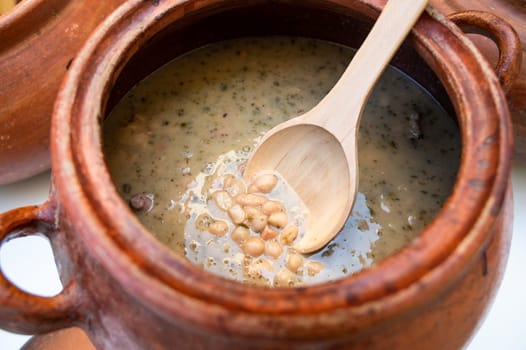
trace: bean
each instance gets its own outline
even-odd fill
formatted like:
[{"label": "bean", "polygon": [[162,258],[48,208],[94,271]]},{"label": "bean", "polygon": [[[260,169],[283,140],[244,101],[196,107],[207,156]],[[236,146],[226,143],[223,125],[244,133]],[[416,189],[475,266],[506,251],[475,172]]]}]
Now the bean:
[{"label": "bean", "polygon": [[268,217],[264,214],[260,214],[252,218],[249,222],[251,227],[253,231],[257,232],[261,232],[267,225],[268,221]]},{"label": "bean", "polygon": [[268,200],[263,196],[251,193],[248,194],[242,193],[235,196],[235,201],[239,204],[243,206],[250,206],[254,207],[256,206],[260,206],[265,202]]},{"label": "bean", "polygon": [[273,200],[269,200],[264,203],[263,203],[261,208],[263,213],[266,215],[269,215],[276,212],[284,211],[284,205],[279,202]]},{"label": "bean", "polygon": [[262,211],[257,208],[250,206],[245,206],[244,208],[247,218],[247,220],[251,220],[253,218],[258,216],[263,215]]},{"label": "bean", "polygon": [[241,226],[237,226],[233,231],[231,234],[231,239],[238,244],[244,241],[250,237],[250,233],[248,229],[248,228]]},{"label": "bean", "polygon": [[303,264],[303,258],[301,254],[295,253],[289,253],[287,257],[287,261],[286,265],[289,270],[296,273],[298,270]]},{"label": "bean", "polygon": [[198,216],[195,221],[195,226],[198,230],[203,231],[209,230],[208,229],[210,225],[213,221],[213,219],[210,215],[206,214],[202,214]]},{"label": "bean", "polygon": [[265,247],[265,255],[269,256],[275,259],[276,259],[282,254],[283,250],[281,246],[278,241],[272,240],[274,241],[270,241],[266,242]]},{"label": "bean", "polygon": [[281,269],[276,275],[274,279],[274,284],[277,286],[285,287],[289,287],[294,285],[296,280],[295,275],[290,271],[286,269]]},{"label": "bean", "polygon": [[233,199],[229,193],[223,190],[215,191],[212,195],[214,202],[218,208],[224,211],[226,211],[231,207],[233,203]]},{"label": "bean", "polygon": [[250,237],[243,243],[242,248],[243,252],[247,255],[254,257],[260,256],[264,251],[265,247],[265,243],[264,242],[261,238],[257,237]]},{"label": "bean", "polygon": [[218,236],[224,236],[228,231],[228,225],[225,221],[217,220],[219,221],[215,221],[209,225],[208,230],[211,233]]},{"label": "bean", "polygon": [[262,213],[259,209],[252,207],[249,206],[244,208],[246,215],[246,220],[249,226],[256,232],[261,232],[267,225],[268,217]]},{"label": "bean", "polygon": [[286,226],[283,230],[280,237],[283,244],[288,245],[290,245],[297,237],[299,229],[297,228],[299,227],[294,224],[293,224]]},{"label": "bean", "polygon": [[261,238],[264,240],[269,240],[275,238],[276,236],[277,238],[278,232],[272,229],[267,225],[263,230],[261,234]]},{"label": "bean", "polygon": [[314,276],[320,272],[324,267],[323,263],[322,263],[318,261],[308,261],[306,264],[308,274],[310,275],[308,276]]},{"label": "bean", "polygon": [[246,213],[240,205],[236,204],[237,205],[234,205],[228,209],[228,214],[231,220],[236,224],[240,224],[245,221],[246,217]]},{"label": "bean", "polygon": [[270,224],[279,228],[282,228],[286,226],[288,222],[288,216],[285,212],[279,211],[281,212],[276,212],[271,214],[268,218],[268,221]]},{"label": "bean", "polygon": [[252,189],[256,192],[268,193],[272,191],[275,187],[277,183],[278,179],[276,175],[270,174],[264,174],[255,178],[250,188]]},{"label": "bean", "polygon": [[224,188],[228,190],[228,191],[232,196],[236,196],[245,192],[245,185],[242,181],[238,180],[235,176],[231,174],[228,174],[224,176],[223,184]]}]

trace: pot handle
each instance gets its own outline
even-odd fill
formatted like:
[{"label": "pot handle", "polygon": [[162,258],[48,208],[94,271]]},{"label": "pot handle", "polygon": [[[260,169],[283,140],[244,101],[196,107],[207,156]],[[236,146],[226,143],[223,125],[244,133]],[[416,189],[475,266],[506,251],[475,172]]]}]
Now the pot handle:
[{"label": "pot handle", "polygon": [[495,70],[496,74],[505,93],[507,93],[520,73],[522,55],[520,39],[518,35],[511,25],[499,17],[489,12],[471,10],[456,13],[449,15],[448,18],[462,29],[466,33],[480,34],[494,41],[498,48],[499,52],[499,58]]},{"label": "pot handle", "polygon": [[[80,310],[82,305],[82,294],[75,280],[70,281],[57,296],[49,297],[43,297],[34,295],[21,290],[7,279],[0,266],[0,327],[13,332],[30,334],[48,332],[78,324],[81,318]],[[0,246],[10,239],[29,235],[33,233],[35,226],[51,240],[56,232],[53,224],[55,210],[49,201],[40,206],[29,206],[16,209],[0,214]]]}]

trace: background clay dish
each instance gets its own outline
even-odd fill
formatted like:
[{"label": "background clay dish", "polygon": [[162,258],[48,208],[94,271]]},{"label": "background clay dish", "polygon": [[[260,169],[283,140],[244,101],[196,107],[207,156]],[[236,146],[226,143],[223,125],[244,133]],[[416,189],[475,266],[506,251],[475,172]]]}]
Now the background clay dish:
[{"label": "background clay dish", "polygon": [[52,110],[59,86],[77,52],[87,37],[103,19],[121,4],[124,0],[84,0],[80,1],[68,0],[24,0],[6,14],[0,16],[0,185],[15,182],[50,168],[49,143],[49,133]]}]

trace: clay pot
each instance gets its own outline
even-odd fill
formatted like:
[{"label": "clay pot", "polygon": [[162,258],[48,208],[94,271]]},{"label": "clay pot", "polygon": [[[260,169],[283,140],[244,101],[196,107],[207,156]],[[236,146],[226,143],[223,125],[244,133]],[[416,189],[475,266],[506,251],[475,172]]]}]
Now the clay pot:
[{"label": "clay pot", "polygon": [[[521,41],[521,52],[526,51],[526,2],[523,0],[465,0],[461,1],[455,0],[431,0],[431,3],[438,9],[446,14],[450,14],[462,11],[470,10],[489,11],[503,19],[511,25],[517,32]],[[518,77],[513,82],[506,93],[508,100],[514,128],[515,142],[515,158],[521,161],[526,161],[526,54],[522,54],[522,68]],[[499,54],[491,40],[486,37],[494,36],[491,30],[474,30],[475,33],[480,35],[470,37],[488,60],[492,63],[496,63],[498,59]]]},{"label": "clay pot", "polygon": [[[393,62],[432,92],[459,121],[463,147],[461,164],[454,190],[436,217],[411,244],[374,266],[342,279],[310,287],[277,289],[248,286],[209,274],[168,250],[145,230],[114,188],[103,158],[101,146],[101,123],[108,110],[134,83],[173,57],[205,43],[240,36],[267,34],[288,34],[328,39],[357,47],[385,2],[378,0],[254,0],[246,1],[188,0],[141,1],[131,0],[114,12],[88,41],[71,66],[56,103],[52,125],[52,151],[53,189],[47,204],[13,210],[0,216],[0,237],[4,240],[40,229],[51,241],[65,290],[49,299],[23,293],[0,274],[0,327],[17,332],[44,332],[71,326],[81,326],[98,349],[365,349],[457,349],[463,346],[480,323],[501,280],[510,244],[512,207],[510,175],[511,125],[505,97],[491,68],[460,30],[432,8],[421,18]],[[516,57],[509,49],[515,46],[503,39],[500,46],[505,57]],[[516,60],[500,79],[512,79]]]},{"label": "clay pot", "polygon": [[26,178],[49,168],[50,164],[49,147],[50,122],[54,103],[59,86],[78,50],[95,27],[124,0],[24,0],[7,14],[0,16],[0,185]]}]

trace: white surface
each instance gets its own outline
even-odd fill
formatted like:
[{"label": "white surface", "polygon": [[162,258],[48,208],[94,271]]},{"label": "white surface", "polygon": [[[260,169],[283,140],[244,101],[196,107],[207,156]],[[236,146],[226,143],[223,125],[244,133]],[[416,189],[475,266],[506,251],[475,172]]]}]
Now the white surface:
[{"label": "white surface", "polygon": [[[505,276],[495,301],[484,323],[467,348],[469,350],[503,349],[510,350],[526,350],[526,336],[523,334],[526,330],[526,278],[523,270],[526,266],[526,235],[522,231],[526,224],[526,168],[526,164],[517,164],[513,171],[513,180],[515,203],[514,233],[510,256]],[[21,286],[33,292],[37,292],[42,295],[51,295],[60,290],[60,283],[53,262],[50,248],[45,239],[39,238],[25,238],[12,241],[5,245],[0,252],[0,262],[8,275],[15,280]],[[0,186],[0,212],[16,207],[44,202],[47,198],[49,186],[49,174],[46,173],[21,183],[7,186]],[[0,330],[0,350],[12,350],[19,349],[29,337],[17,335]]]}]

